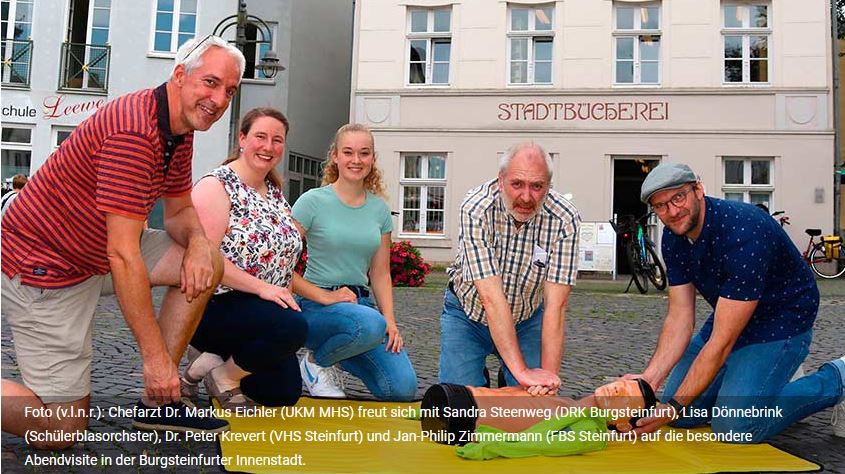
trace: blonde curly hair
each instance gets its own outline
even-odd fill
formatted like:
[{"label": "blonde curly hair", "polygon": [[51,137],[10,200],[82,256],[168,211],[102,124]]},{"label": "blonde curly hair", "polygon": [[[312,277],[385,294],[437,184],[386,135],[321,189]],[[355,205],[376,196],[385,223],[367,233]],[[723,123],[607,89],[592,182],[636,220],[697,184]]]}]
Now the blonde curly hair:
[{"label": "blonde curly hair", "polygon": [[[366,125],[355,123],[349,123],[339,128],[336,133],[333,141],[328,150],[326,159],[323,164],[323,172],[322,187],[336,182],[338,178],[338,168],[336,163],[332,159],[337,153],[337,145],[341,136],[347,133],[359,132],[368,134],[373,149],[373,153],[375,158],[374,143],[374,137],[370,129]],[[386,193],[381,170],[376,166],[375,160],[369,174],[364,179],[364,188],[374,194],[386,199]]]}]

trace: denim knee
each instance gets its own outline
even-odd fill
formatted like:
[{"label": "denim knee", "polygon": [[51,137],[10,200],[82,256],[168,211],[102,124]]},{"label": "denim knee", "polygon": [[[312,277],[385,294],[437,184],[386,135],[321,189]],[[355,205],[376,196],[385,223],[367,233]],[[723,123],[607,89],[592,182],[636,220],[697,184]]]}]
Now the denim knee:
[{"label": "denim knee", "polygon": [[272,314],[272,318],[266,319],[260,328],[260,332],[255,333],[251,342],[243,345],[233,355],[235,362],[243,369],[250,372],[261,372],[274,369],[285,359],[293,356],[304,344],[308,327],[306,322],[300,313],[290,310],[283,310]]},{"label": "denim knee", "polygon": [[390,393],[386,394],[382,397],[379,398],[386,401],[395,401],[400,402],[411,401],[415,399],[417,390],[417,382],[416,373],[411,369],[410,373],[399,374],[392,382]]},{"label": "denim knee", "polygon": [[385,337],[387,326],[383,315],[377,311],[366,306],[360,305],[356,320],[357,327],[356,342],[368,350],[381,344]]},{"label": "denim knee", "polygon": [[292,311],[289,310],[281,317],[277,319],[270,329],[271,332],[266,335],[267,339],[274,341],[276,346],[280,352],[289,353],[295,352],[300,348],[304,346],[308,330],[307,322],[300,312]]},{"label": "denim knee", "polygon": [[[364,305],[345,303],[336,303],[344,306],[336,308],[332,313],[327,313],[324,317],[335,317],[341,323],[328,332],[328,336],[323,343],[315,347],[308,347],[313,350],[317,363],[325,367],[367,352],[377,348],[385,341],[386,333],[386,322],[383,316],[376,310]],[[309,326],[309,337],[320,333],[321,329]]]},{"label": "denim knee", "polygon": [[384,381],[384,387],[381,383],[375,387],[371,387],[373,395],[380,400],[398,402],[405,402],[415,400],[417,389],[417,378],[414,370],[411,367],[410,370],[399,373],[390,374]]}]

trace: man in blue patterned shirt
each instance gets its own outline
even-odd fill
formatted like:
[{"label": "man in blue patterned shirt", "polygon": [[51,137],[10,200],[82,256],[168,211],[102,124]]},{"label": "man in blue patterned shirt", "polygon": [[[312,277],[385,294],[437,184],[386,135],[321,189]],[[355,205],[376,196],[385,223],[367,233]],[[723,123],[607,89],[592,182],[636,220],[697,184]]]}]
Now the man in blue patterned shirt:
[{"label": "man in blue patterned shirt", "polygon": [[[789,238],[774,219],[753,205],[705,196],[703,186],[688,165],[664,162],[653,170],[642,184],[641,199],[652,207],[665,226],[662,245],[669,281],[668,312],[654,354],[644,372],[631,377],[640,377],[656,388],[664,384],[663,399],[667,405],[665,413],[678,412],[675,427],[695,427],[709,422],[719,441],[754,443],[770,438],[798,420],[842,401],[845,382],[845,357],[823,365],[817,372],[790,382],[791,377],[808,353],[819,302],[819,295],[814,276]],[[694,337],[696,289],[714,310]],[[637,432],[653,432],[673,419],[667,416],[639,420]]]},{"label": "man in blue patterned shirt", "polygon": [[508,385],[520,385],[531,388],[532,393],[546,394],[555,392],[560,384],[559,372],[563,351],[565,311],[570,291],[576,279],[580,216],[573,205],[551,188],[552,163],[547,151],[533,143],[521,143],[509,149],[500,160],[499,177],[469,191],[460,208],[460,227],[457,259],[448,270],[450,282],[445,294],[441,323],[440,382],[476,386],[485,385],[484,367],[487,354],[497,354],[503,363],[504,379]]}]

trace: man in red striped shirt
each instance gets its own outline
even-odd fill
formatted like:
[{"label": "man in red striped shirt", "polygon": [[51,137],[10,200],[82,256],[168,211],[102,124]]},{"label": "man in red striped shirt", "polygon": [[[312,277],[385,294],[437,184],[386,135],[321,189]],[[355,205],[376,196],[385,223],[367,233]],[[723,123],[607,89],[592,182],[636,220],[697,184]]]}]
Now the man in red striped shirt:
[{"label": "man in red striped shirt", "polygon": [[[190,199],[193,131],[208,129],[223,115],[239,85],[245,65],[243,54],[224,40],[209,36],[188,41],[179,49],[170,79],[157,88],[142,90],[116,98],[82,123],[43,164],[3,218],[2,242],[2,307],[14,334],[16,354],[24,384],[2,380],[2,430],[23,436],[29,430],[44,432],[73,432],[86,429],[89,414],[93,316],[100,294],[115,292],[126,322],[137,340],[143,361],[144,393],[133,411],[136,428],[205,431],[228,430],[226,421],[188,416],[180,400],[179,361],[223,272],[221,255],[206,238]],[[166,231],[145,230],[145,220],[158,198],[163,197]],[[157,319],[153,308],[151,286],[169,286]],[[58,439],[32,443],[37,448],[61,449],[74,442]]]}]

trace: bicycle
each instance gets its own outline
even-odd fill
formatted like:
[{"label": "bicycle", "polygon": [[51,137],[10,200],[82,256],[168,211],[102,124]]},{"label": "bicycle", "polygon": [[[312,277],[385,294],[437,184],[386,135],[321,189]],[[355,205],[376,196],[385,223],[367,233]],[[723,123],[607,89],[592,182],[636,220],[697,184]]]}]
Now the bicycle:
[{"label": "bicycle", "polygon": [[791,224],[789,218],[785,213],[785,211],[781,210],[771,213],[767,205],[762,203],[758,203],[754,205],[759,208],[777,220],[781,227],[784,227]]},{"label": "bicycle", "polygon": [[625,293],[629,291],[632,283],[636,285],[639,292],[643,294],[648,293],[648,282],[650,281],[656,289],[663,290],[667,287],[666,271],[656,252],[654,243],[646,236],[642,222],[653,214],[650,212],[637,219],[632,215],[625,215],[620,218],[620,222],[610,221],[611,226],[621,238],[621,245],[625,247],[625,252],[632,274],[631,280],[626,288]]},{"label": "bicycle", "polygon": [[782,211],[777,211],[771,214],[772,217],[777,219],[779,223],[782,228],[788,225],[791,225],[789,218],[786,214],[785,216],[785,211],[780,210]]},{"label": "bicycle", "polygon": [[824,236],[819,241],[815,241],[815,237],[820,236],[822,233],[820,229],[809,228],[804,230],[810,237],[806,250],[802,254],[803,258],[809,265],[814,273],[820,277],[826,279],[832,279],[845,275],[845,253],[841,252],[842,238],[836,235]]}]

